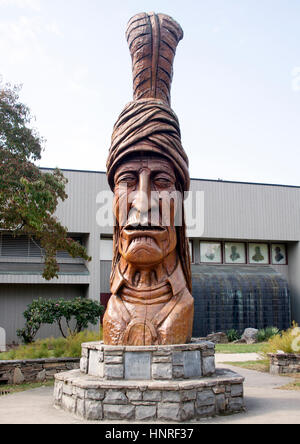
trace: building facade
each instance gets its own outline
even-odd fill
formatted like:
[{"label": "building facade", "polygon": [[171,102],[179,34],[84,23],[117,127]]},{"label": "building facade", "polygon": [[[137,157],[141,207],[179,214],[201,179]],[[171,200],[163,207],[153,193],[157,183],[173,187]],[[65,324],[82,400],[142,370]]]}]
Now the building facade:
[{"label": "building facade", "polygon": [[[191,185],[192,194],[198,193],[201,209],[197,229],[188,231],[191,247],[193,282],[193,295],[195,299],[195,336],[201,336],[217,331],[224,331],[233,328],[240,330],[247,327],[263,327],[276,325],[280,328],[287,328],[293,320],[300,322],[300,187],[205,180],[194,179]],[[97,172],[63,170],[64,175],[68,179],[67,192],[69,198],[58,207],[57,216],[61,223],[68,228],[70,235],[83,244],[92,258],[91,262],[70,258],[64,251],[57,254],[60,265],[59,278],[48,282],[42,278],[43,254],[38,244],[24,237],[13,239],[8,232],[0,234],[0,326],[6,330],[7,343],[18,342],[16,330],[24,326],[23,313],[30,302],[38,297],[53,298],[72,298],[81,296],[106,303],[110,292],[110,275],[112,255],[112,226],[99,225],[99,215],[106,205],[105,192],[110,195],[105,173]],[[44,326],[40,332],[40,337],[57,335],[58,331],[53,326]]]}]

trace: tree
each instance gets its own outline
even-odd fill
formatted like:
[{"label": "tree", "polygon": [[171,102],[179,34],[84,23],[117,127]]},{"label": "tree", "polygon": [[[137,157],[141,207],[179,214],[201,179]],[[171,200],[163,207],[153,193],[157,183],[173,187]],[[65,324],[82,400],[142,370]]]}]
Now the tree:
[{"label": "tree", "polygon": [[57,251],[65,250],[73,257],[81,257],[87,260],[91,260],[83,246],[69,238],[67,228],[62,226],[54,216],[59,200],[64,201],[68,197],[65,191],[67,180],[57,168],[53,173],[44,173],[33,163],[41,159],[41,155],[45,141],[31,125],[33,118],[29,108],[20,102],[19,95],[21,87],[3,83],[0,77],[0,230],[10,231],[14,236],[26,235],[39,241],[45,252],[45,264],[43,276],[47,281],[58,277],[59,268],[56,258]]},{"label": "tree", "polygon": [[[77,298],[71,300],[57,299],[47,300],[41,299],[35,300],[28,306],[23,315],[26,321],[24,329],[17,330],[17,334],[23,341],[26,344],[32,343],[37,333],[42,325],[46,324],[50,325],[57,324],[63,337],[73,336],[88,328],[89,324],[96,325],[104,311],[104,307],[97,302],[89,299]],[[64,331],[63,324],[65,323],[68,331]]]}]

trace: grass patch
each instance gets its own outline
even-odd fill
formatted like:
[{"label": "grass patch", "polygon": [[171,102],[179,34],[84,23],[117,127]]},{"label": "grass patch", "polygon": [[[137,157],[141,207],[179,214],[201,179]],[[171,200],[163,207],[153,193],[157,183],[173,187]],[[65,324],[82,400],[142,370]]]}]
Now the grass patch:
[{"label": "grass patch", "polygon": [[217,344],[216,347],[216,353],[234,354],[245,353],[259,353],[263,351],[266,344],[264,343],[260,343],[256,344]]},{"label": "grass patch", "polygon": [[6,385],[0,386],[0,400],[2,396],[7,396],[16,393],[34,389],[42,387],[50,387],[54,386],[54,381],[55,380],[41,383],[26,383],[18,385]]},{"label": "grass patch", "polygon": [[66,339],[62,338],[51,338],[40,340],[28,345],[23,345],[13,349],[8,352],[0,354],[0,360],[22,360],[35,359],[58,358],[81,358],[81,343],[100,341],[102,337],[102,333],[85,331],[74,336],[70,336]]},{"label": "grass patch", "polygon": [[296,380],[277,389],[286,390],[293,390],[300,391],[300,374],[285,374],[280,376],[285,377],[289,377],[295,379]]},{"label": "grass patch", "polygon": [[300,391],[300,382],[295,381],[291,383],[284,386],[280,387],[281,390],[287,390]]},{"label": "grass patch", "polygon": [[233,362],[227,362],[223,363],[226,364],[238,367],[261,372],[268,373],[270,367],[269,360],[260,360],[258,361],[253,361]]}]

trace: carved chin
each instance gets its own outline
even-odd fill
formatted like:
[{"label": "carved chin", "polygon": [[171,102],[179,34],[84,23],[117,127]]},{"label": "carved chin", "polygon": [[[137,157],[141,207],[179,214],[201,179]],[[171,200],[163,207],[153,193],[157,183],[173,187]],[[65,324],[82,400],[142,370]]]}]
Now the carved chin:
[{"label": "carved chin", "polygon": [[121,246],[121,253],[125,260],[131,263],[136,264],[140,264],[142,265],[159,263],[164,259],[165,255],[163,251],[152,238],[144,238],[142,237],[132,240],[126,249],[126,252]]}]

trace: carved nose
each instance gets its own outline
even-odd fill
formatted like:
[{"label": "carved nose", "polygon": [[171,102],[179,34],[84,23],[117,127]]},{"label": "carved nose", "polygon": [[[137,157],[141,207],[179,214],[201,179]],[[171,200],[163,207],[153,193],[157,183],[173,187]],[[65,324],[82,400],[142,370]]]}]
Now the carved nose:
[{"label": "carved nose", "polygon": [[139,176],[139,180],[138,189],[135,196],[133,204],[134,208],[140,213],[148,213],[151,207],[151,193],[150,174],[146,171],[142,171]]}]

